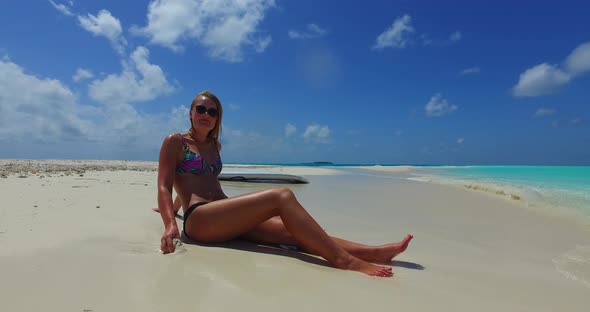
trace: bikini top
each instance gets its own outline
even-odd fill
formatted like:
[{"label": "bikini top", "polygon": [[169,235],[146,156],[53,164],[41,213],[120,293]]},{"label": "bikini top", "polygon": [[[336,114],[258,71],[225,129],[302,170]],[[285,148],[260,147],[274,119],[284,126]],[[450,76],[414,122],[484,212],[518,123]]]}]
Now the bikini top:
[{"label": "bikini top", "polygon": [[184,137],[179,134],[182,140],[184,152],[184,156],[182,161],[176,168],[176,173],[190,173],[198,175],[202,175],[211,174],[217,176],[219,175],[222,169],[222,163],[220,155],[218,150],[216,140],[215,145],[217,152],[217,158],[215,162],[211,164],[206,164],[204,158],[190,150],[189,146],[188,146]]}]

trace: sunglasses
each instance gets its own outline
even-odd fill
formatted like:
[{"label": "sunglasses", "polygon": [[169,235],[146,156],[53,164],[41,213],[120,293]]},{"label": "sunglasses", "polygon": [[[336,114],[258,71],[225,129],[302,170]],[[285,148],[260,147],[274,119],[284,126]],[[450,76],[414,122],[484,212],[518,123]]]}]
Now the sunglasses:
[{"label": "sunglasses", "polygon": [[203,114],[207,113],[209,116],[214,118],[218,116],[218,110],[214,108],[209,108],[208,110],[205,106],[201,105],[196,105],[195,107],[195,111],[199,114]]}]

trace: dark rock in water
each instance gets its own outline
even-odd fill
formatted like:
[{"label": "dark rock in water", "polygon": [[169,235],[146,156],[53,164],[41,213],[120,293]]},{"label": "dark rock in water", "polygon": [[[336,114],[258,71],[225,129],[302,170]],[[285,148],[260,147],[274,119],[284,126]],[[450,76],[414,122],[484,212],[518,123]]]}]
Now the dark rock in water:
[{"label": "dark rock in water", "polygon": [[306,165],[333,165],[334,163],[327,161],[315,161],[317,162],[305,163],[302,164]]}]

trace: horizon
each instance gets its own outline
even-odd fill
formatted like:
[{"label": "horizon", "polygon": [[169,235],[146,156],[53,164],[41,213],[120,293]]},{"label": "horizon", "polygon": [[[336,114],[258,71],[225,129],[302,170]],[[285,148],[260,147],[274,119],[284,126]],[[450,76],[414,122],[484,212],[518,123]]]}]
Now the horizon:
[{"label": "horizon", "polygon": [[590,166],[590,21],[585,14],[590,5],[581,1],[515,3],[503,1],[486,4],[461,1],[452,4],[428,1],[368,2],[361,6],[338,2],[251,0],[237,1],[159,0],[148,3],[107,1],[95,2],[50,0],[46,1],[21,1],[4,7],[0,27],[7,29],[0,42],[0,158],[37,159],[156,160],[164,136],[189,129],[188,108],[195,94],[205,89],[214,92],[223,103],[222,158],[229,164],[298,164],[325,161],[341,164],[393,165],[543,165]]},{"label": "horizon", "polygon": [[[310,166],[314,167],[347,166],[399,166],[422,167],[590,167],[590,165],[566,165],[544,164],[476,164],[478,163],[471,164],[433,163],[429,164],[425,163],[336,163],[325,161],[319,161],[315,162],[288,162],[284,163],[278,162],[227,162],[223,164],[227,166],[237,165],[241,166],[245,165],[258,166]],[[107,162],[111,161],[118,162],[122,161],[127,162],[158,162],[158,160],[144,160],[122,159],[115,159],[69,158],[0,158],[0,160],[9,161],[46,161],[50,162],[55,161],[99,161],[103,161]]]}]

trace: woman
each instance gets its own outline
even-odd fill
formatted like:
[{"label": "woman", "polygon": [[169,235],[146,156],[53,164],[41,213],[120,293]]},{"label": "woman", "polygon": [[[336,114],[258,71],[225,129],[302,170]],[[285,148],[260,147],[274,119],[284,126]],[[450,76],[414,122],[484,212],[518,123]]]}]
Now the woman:
[{"label": "woman", "polygon": [[324,231],[299,203],[291,190],[287,188],[274,188],[229,198],[225,195],[217,178],[222,168],[219,139],[222,117],[222,106],[217,97],[206,90],[198,94],[192,101],[190,112],[191,129],[185,134],[172,134],[166,137],[162,145],[159,157],[158,188],[158,208],[165,225],[165,230],[161,240],[161,250],[166,254],[174,251],[173,239],[180,237],[175,218],[176,209],[172,199],[172,191],[173,185],[184,209],[183,231],[187,237],[200,242],[220,242],[230,240],[238,237],[261,243],[284,244],[296,245],[311,253],[321,256],[336,268],[356,271],[375,276],[392,276],[392,268],[379,266],[370,263],[389,263],[392,258],[406,249],[413,236],[409,235],[401,242],[379,246],[368,246],[329,236]]}]

